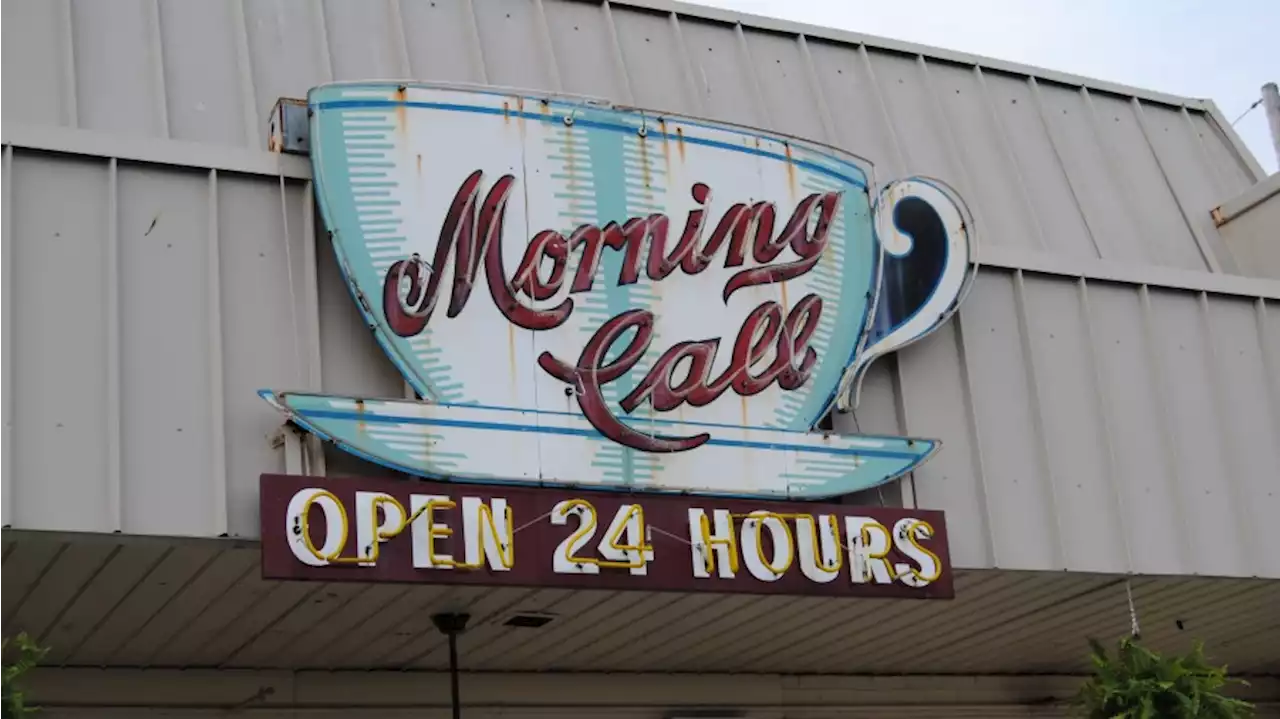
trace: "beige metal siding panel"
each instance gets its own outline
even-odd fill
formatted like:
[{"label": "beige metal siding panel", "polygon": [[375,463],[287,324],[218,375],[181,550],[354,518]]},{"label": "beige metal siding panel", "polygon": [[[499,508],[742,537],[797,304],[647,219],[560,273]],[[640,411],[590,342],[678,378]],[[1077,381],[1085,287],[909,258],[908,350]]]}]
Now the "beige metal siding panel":
[{"label": "beige metal siding panel", "polygon": [[1172,441],[1163,428],[1169,417],[1164,408],[1165,393],[1151,362],[1156,351],[1145,334],[1143,305],[1139,293],[1131,287],[1091,282],[1088,287],[1088,306],[1098,364],[1101,393],[1115,461],[1114,477],[1134,570],[1159,574],[1173,574],[1190,570],[1192,559],[1186,553],[1182,500],[1177,494],[1179,465],[1170,454]]},{"label": "beige metal siding panel", "polygon": [[1176,198],[1165,181],[1158,163],[1148,145],[1132,104],[1124,99],[1101,93],[1090,93],[1090,101],[1100,141],[1110,161],[1109,168],[1121,188],[1120,197],[1136,231],[1130,240],[1137,261],[1193,269],[1203,269],[1205,265],[1192,232],[1180,213]]},{"label": "beige metal siding panel", "polygon": [[[922,174],[945,179],[966,197],[966,201],[975,212],[975,219],[980,220],[982,210],[973,208],[977,200],[962,180],[961,170],[951,152],[941,124],[947,120],[940,116],[934,95],[930,90],[926,70],[915,57],[868,49],[865,56],[867,73],[883,101],[897,147],[904,160],[903,174]],[[882,183],[896,178],[880,172],[876,180]]]},{"label": "beige metal siding panel", "polygon": [[[1214,369],[1209,363],[1210,343],[1206,323],[1194,294],[1151,291],[1151,303],[1156,355],[1162,368],[1163,382],[1159,390],[1166,399],[1174,448],[1172,455],[1178,466],[1178,485],[1174,488],[1187,512],[1181,531],[1187,534],[1195,570],[1224,576],[1250,576],[1250,547],[1257,543],[1248,534],[1233,502],[1231,485],[1233,481],[1214,394]],[[1223,545],[1236,547],[1234,551],[1222,552]]]},{"label": "beige metal siding panel", "polygon": [[941,109],[940,123],[946,125],[964,172],[960,179],[965,180],[964,194],[969,204],[982,210],[977,229],[984,244],[1018,247],[1029,250],[1043,250],[1038,225],[995,109],[991,106],[984,88],[985,78],[972,68],[931,61],[928,66],[934,92]]},{"label": "beige metal siding panel", "polygon": [[471,0],[437,0],[431,2],[391,0],[398,3],[410,68],[410,76],[416,79],[459,82],[482,83],[487,82],[479,41],[476,31],[476,20],[470,8]]},{"label": "beige metal siding panel", "polygon": [[966,365],[972,383],[974,411],[980,434],[984,482],[991,507],[990,520],[1000,567],[1024,569],[1063,567],[1051,477],[1046,475],[1041,435],[1036,414],[1041,410],[1035,397],[1036,378],[1031,374],[1021,329],[1015,278],[1004,273],[988,272],[977,282],[960,313],[964,326]]},{"label": "beige metal siding panel", "polygon": [[310,374],[306,315],[317,310],[306,303],[301,287],[305,272],[303,243],[315,240],[303,235],[302,188],[295,184],[286,185],[284,208],[278,184],[257,179],[220,175],[218,182],[219,264],[223,279],[222,303],[227,459],[227,501],[230,533],[234,536],[258,536],[258,478],[262,472],[283,472],[283,455],[270,447],[266,438],[280,426],[280,417],[255,393],[262,388],[308,387]]},{"label": "beige metal siding panel", "polygon": [[986,479],[973,403],[972,369],[967,360],[965,337],[970,330],[962,314],[957,316],[929,337],[889,360],[897,363],[901,379],[898,390],[905,420],[903,431],[913,435],[943,438],[943,450],[914,472],[913,486],[917,506],[942,507],[957,517],[966,517],[968,521],[948,521],[948,536],[951,559],[958,566],[1001,566],[1004,558],[995,551],[985,486]]},{"label": "beige metal siding panel", "polygon": [[1224,199],[1236,196],[1252,187],[1261,178],[1255,179],[1251,171],[1235,153],[1231,141],[1224,137],[1223,132],[1210,115],[1202,113],[1192,113],[1183,109],[1181,113],[1195,135],[1210,167],[1214,169],[1214,175]]},{"label": "beige metal siding panel", "polygon": [[163,46],[163,63],[170,135],[175,138],[237,146],[260,147],[262,130],[258,126],[246,127],[242,77],[237,54],[237,40],[244,32],[241,19],[235,14],[233,2],[205,3],[188,3],[181,0],[162,0],[158,3]]},{"label": "beige metal siding panel", "polygon": [[[1093,345],[1083,317],[1079,283],[1062,279],[1028,276],[1024,284],[1028,341],[1039,384],[1039,410],[1047,455],[1048,480],[1054,485],[1057,513],[1065,535],[1071,538],[1062,545],[1066,566],[1074,571],[1125,572],[1131,569],[1127,544],[1113,483],[1110,453],[1105,434],[1107,420],[1099,403],[1092,354]],[[1071,531],[1087,527],[1089,531]]]},{"label": "beige metal siding panel", "polygon": [[79,124],[83,128],[154,137],[168,137],[161,69],[154,0],[130,0],[114,3],[73,0],[71,5]]},{"label": "beige metal siding panel", "polygon": [[634,103],[641,106],[657,109],[697,108],[689,69],[685,57],[685,51],[669,16],[634,11],[623,7],[613,6],[610,13],[615,27],[621,55]]},{"label": "beige metal siding panel", "polygon": [[319,4],[327,37],[334,79],[339,81],[375,78],[386,79],[410,77],[409,70],[399,50],[405,46],[404,29],[393,16],[392,7],[395,3],[386,1],[362,2],[336,1],[327,0]]},{"label": "beige metal siding panel", "polygon": [[1033,93],[1058,156],[1058,160],[1067,177],[1075,202],[1079,204],[1098,256],[1105,259],[1141,262],[1144,258],[1141,246],[1134,243],[1134,237],[1140,237],[1123,202],[1123,188],[1112,172],[1106,152],[1098,143],[1093,127],[1093,114],[1079,90],[1033,81]]},{"label": "beige metal siding panel", "polygon": [[1012,156],[1018,168],[1018,177],[1024,188],[1039,226],[1045,251],[1060,255],[1094,258],[1098,254],[1056,146],[1039,107],[1035,91],[1027,79],[984,70],[983,75],[994,113],[1005,132]]},{"label": "beige metal siding panel", "polygon": [[620,102],[628,102],[619,79],[618,56],[607,24],[608,20],[602,7],[593,3],[549,2],[543,5],[559,75],[565,92],[604,98],[613,98]]},{"label": "beige metal siding panel", "polygon": [[545,48],[534,0],[517,0],[495,3],[482,0],[470,0],[479,32],[488,83],[512,87],[554,90],[555,69],[550,66],[551,60]]},{"label": "beige metal siding panel", "polygon": [[14,121],[35,124],[76,126],[76,110],[73,95],[69,97],[67,86],[74,69],[67,14],[69,5],[66,1],[34,0],[13,0],[4,4],[3,31],[3,87],[8,109],[4,111],[5,122]]},{"label": "beige metal siding panel", "polygon": [[690,66],[695,90],[700,97],[701,113],[709,118],[746,125],[763,126],[769,124],[763,115],[764,109],[756,98],[750,75],[751,65],[731,26],[681,17],[678,23]]},{"label": "beige metal siding panel", "polygon": [[397,397],[403,393],[403,379],[377,343],[359,311],[346,282],[342,277],[334,253],[323,235],[317,238],[318,313],[321,318],[320,343],[322,385],[327,392],[364,397]]},{"label": "beige metal siding panel", "polygon": [[813,64],[816,85],[832,116],[834,134],[827,141],[872,161],[878,182],[900,176],[905,171],[900,148],[881,95],[859,50],[814,40],[806,41]]},{"label": "beige metal siding panel", "polygon": [[157,171],[154,167],[120,166],[119,171],[119,244],[120,248],[122,505],[124,531],[139,534],[215,534],[207,512],[173,510],[195,501],[202,507],[219,500],[209,470],[212,464],[211,431],[208,404],[211,396],[208,309],[207,237],[200,230],[208,224],[207,173]]},{"label": "beige metal siding panel", "polygon": [[[11,526],[13,521],[13,489],[15,484],[14,435],[16,404],[13,391],[13,301],[13,246],[15,242],[13,227],[13,170],[14,151],[11,146],[5,146],[0,161],[0,182],[4,183],[0,191],[0,209],[3,213],[0,224],[0,296],[0,344],[0,383],[2,387],[0,439],[0,500],[0,525]],[[7,542],[4,551],[8,554],[9,548]]]},{"label": "beige metal siding panel", "polygon": [[10,260],[18,269],[13,274],[11,347],[8,357],[12,367],[14,409],[12,439],[14,481],[11,518],[15,527],[88,531],[111,531],[117,529],[108,509],[112,502],[107,466],[109,453],[105,423],[108,419],[108,264],[106,235],[110,215],[108,163],[17,152],[9,179],[14,185]]},{"label": "beige metal siding panel", "polygon": [[[1215,362],[1211,369],[1217,380],[1211,387],[1219,396],[1219,423],[1230,460],[1220,471],[1237,494],[1235,508],[1247,528],[1252,546],[1257,547],[1256,540],[1280,515],[1280,421],[1267,385],[1280,377],[1269,377],[1257,334],[1257,317],[1255,304],[1227,298],[1215,298],[1207,302],[1208,340],[1213,348]],[[1262,550],[1249,552],[1247,575],[1280,576],[1280,553]]]},{"label": "beige metal siding panel", "polygon": [[333,71],[330,63],[328,41],[321,31],[323,27],[322,4],[308,0],[234,0],[243,5],[243,21],[253,94],[251,99],[258,135],[250,138],[251,146],[266,148],[267,119],[276,100],[281,97],[301,97],[309,87],[332,80]]},{"label": "beige metal siding panel", "polygon": [[823,127],[822,110],[813,88],[799,42],[794,36],[753,32],[745,35],[750,64],[743,65],[743,72],[753,73],[760,89],[762,103],[770,123],[776,130],[800,137],[831,141]]}]

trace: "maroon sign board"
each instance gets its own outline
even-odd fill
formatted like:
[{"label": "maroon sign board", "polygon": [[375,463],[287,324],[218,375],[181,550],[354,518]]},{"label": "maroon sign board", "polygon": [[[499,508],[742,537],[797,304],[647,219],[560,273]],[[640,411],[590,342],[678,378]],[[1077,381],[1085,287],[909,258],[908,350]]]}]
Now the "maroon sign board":
[{"label": "maroon sign board", "polygon": [[929,510],[582,490],[423,482],[370,478],[328,478],[267,474],[260,481],[263,576],[267,579],[380,582],[937,599],[953,598],[954,590],[943,512]]}]

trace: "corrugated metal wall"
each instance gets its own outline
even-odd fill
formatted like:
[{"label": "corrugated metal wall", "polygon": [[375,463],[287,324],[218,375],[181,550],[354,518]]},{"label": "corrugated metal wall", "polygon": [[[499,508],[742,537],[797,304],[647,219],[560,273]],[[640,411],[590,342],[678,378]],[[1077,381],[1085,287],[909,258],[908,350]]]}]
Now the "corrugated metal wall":
[{"label": "corrugated metal wall", "polygon": [[[942,437],[945,449],[909,483],[906,500],[948,511],[954,561],[960,566],[1280,576],[1280,554],[1264,551],[1264,526],[1280,513],[1280,284],[1234,277],[1207,210],[1255,182],[1257,166],[1203,103],[1091,84],[1088,88],[1026,69],[920,55],[893,43],[856,44],[657,11],[666,5],[524,0],[113,2],[7,0],[3,5],[4,169],[5,523],[16,527],[194,535],[256,535],[258,473],[283,469],[281,454],[266,442],[280,418],[253,394],[260,387],[318,388],[348,394],[399,395],[403,386],[361,323],[315,224],[305,164],[263,153],[267,110],[278,96],[300,97],[317,82],[390,76],[491,83],[586,94],[772,128],[839,144],[876,162],[880,178],[930,172],[956,184],[974,208],[987,265],[957,321],[874,370],[855,424],[862,429]],[[330,470],[367,471],[345,457]]]}]

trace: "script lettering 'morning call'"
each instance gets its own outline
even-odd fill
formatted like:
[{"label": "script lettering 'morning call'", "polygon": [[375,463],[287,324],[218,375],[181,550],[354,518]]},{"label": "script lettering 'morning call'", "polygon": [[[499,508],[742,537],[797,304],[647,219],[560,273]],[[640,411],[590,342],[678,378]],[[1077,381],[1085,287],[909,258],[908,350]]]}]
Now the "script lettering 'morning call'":
[{"label": "script lettering 'morning call'", "polygon": [[839,150],[763,131],[572,100],[422,85],[357,83],[321,86],[310,92],[312,160],[317,200],[341,270],[364,321],[417,397],[357,397],[271,390],[259,393],[298,425],[365,459],[418,476],[457,481],[512,482],[757,497],[820,499],[876,487],[917,467],[939,449],[938,439],[835,434],[814,429],[831,410],[851,408],[870,362],[926,335],[952,314],[972,281],[971,219],[957,195],[941,181],[912,177],[875,187],[869,163]]},{"label": "script lettering 'morning call'", "polygon": [[[775,228],[778,211],[773,202],[733,203],[703,239],[711,190],[705,183],[694,184],[690,194],[699,207],[689,211],[677,243],[667,252],[671,220],[660,212],[602,225],[582,224],[567,237],[551,229],[535,234],[514,274],[506,274],[501,252],[507,199],[516,182],[511,174],[500,177],[481,200],[482,170],[471,173],[458,188],[442,227],[431,264],[416,255],[391,265],[383,285],[383,311],[392,330],[402,337],[414,337],[426,328],[440,298],[443,274],[433,270],[453,260],[447,316],[462,315],[482,265],[489,296],[506,320],[528,331],[551,330],[563,324],[574,311],[574,295],[591,291],[603,247],[625,253],[617,285],[635,284],[642,270],[651,281],[661,281],[676,271],[695,276],[717,260],[727,268],[743,267],[749,255],[754,264],[734,273],[724,285],[720,296],[725,303],[738,289],[796,278],[812,270],[822,255],[841,195],[835,192],[812,194],[799,202],[784,225]],[[809,344],[820,318],[824,300],[810,292],[788,310],[772,299],[756,306],[741,325],[731,346],[732,361],[718,376],[711,376],[722,337],[676,342],[660,356],[620,404],[629,413],[648,400],[656,411],[669,412],[684,403],[703,407],[729,390],[745,398],[759,393],[773,383],[788,391],[804,385],[817,359],[817,350]],[[544,352],[536,358],[541,369],[572,387],[584,415],[606,438],[648,452],[674,452],[696,448],[711,438],[709,433],[680,437],[655,436],[631,429],[610,411],[602,387],[630,372],[653,342],[655,317],[651,311],[635,309],[618,313],[598,327],[574,363]],[[561,295],[574,258],[577,262],[567,297],[541,310],[525,301],[545,301]],[[799,259],[777,261],[787,248]]]}]

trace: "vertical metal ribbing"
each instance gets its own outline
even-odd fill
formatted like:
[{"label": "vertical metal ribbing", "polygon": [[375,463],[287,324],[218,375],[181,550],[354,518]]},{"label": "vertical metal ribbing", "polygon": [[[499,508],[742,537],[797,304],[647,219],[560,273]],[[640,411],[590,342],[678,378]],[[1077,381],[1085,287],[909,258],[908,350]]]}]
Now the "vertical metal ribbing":
[{"label": "vertical metal ribbing", "polygon": [[989,492],[987,487],[981,437],[975,402],[975,394],[971,374],[968,367],[968,351],[964,338],[963,312],[957,312],[950,320],[955,331],[959,370],[962,381],[962,392],[969,428],[972,470],[977,482],[982,520],[984,526],[983,539],[992,568],[1000,568],[1000,559],[995,538],[995,530]]},{"label": "vertical metal ribbing", "polygon": [[878,79],[875,73],[865,44],[859,44],[858,53],[868,77],[889,138],[893,155],[898,164],[898,171],[905,174],[911,172],[905,150],[894,128],[894,123],[888,108],[888,104],[880,87]]},{"label": "vertical metal ribbing", "polygon": [[552,89],[557,92],[563,92],[564,89],[557,62],[554,45],[542,0],[534,0],[535,10],[535,21],[538,27],[538,34],[543,54],[549,70]]},{"label": "vertical metal ribbing", "polygon": [[106,346],[105,369],[105,432],[106,438],[107,526],[110,531],[123,531],[123,522],[121,502],[122,445],[120,422],[121,417],[120,275],[118,163],[115,157],[108,161],[107,216],[103,269],[105,277],[104,313]]},{"label": "vertical metal ribbing", "polygon": [[1275,311],[1268,308],[1268,304],[1263,298],[1258,298],[1255,302],[1256,315],[1262,362],[1267,380],[1268,407],[1275,427],[1280,428],[1280,359],[1272,350],[1267,340],[1269,329],[1268,311]]},{"label": "vertical metal ribbing", "polygon": [[160,0],[152,0],[147,8],[150,42],[151,66],[153,74],[152,81],[154,91],[155,113],[159,138],[171,138],[167,93]]},{"label": "vertical metal ribbing", "polygon": [[688,48],[685,42],[677,13],[673,11],[668,14],[670,24],[680,53],[681,63],[685,70],[685,81],[691,103],[690,110],[691,114],[705,115],[705,108],[704,97],[706,88],[699,84],[693,69],[692,59],[689,54]]},{"label": "vertical metal ribbing", "polygon": [[1118,487],[1115,451],[1112,439],[1111,412],[1103,385],[1102,359],[1099,353],[1088,294],[1088,282],[1082,277],[1077,280],[1078,295],[1082,321],[1089,353],[1090,375],[1094,403],[1100,419],[1098,426],[1098,437],[1104,448],[1106,481],[1113,501],[1113,514],[1123,546],[1125,559],[1125,572],[1132,573],[1138,570],[1134,565],[1128,526],[1125,520],[1124,502]]},{"label": "vertical metal ribbing", "polygon": [[[1199,223],[1192,220],[1187,211],[1188,203],[1180,195],[1174,185],[1164,163],[1161,159],[1151,138],[1151,134],[1140,102],[1136,97],[1131,99],[1131,104],[1142,134],[1150,152],[1155,160],[1167,188],[1174,197],[1184,222],[1191,232],[1207,267],[1214,272],[1223,272],[1223,264],[1211,249]],[[1207,216],[1207,207],[1205,211]]]},{"label": "vertical metal ribbing", "polygon": [[1043,250],[1047,250],[1048,246],[1038,213],[1030,198],[1020,165],[1010,142],[1008,132],[993,101],[981,66],[975,65],[974,70],[983,98],[983,102],[987,107],[1004,155],[1013,173],[1019,195],[1031,221],[1039,247]]},{"label": "vertical metal ribbing", "polygon": [[1086,213],[1080,200],[1080,196],[1063,160],[1063,156],[1054,137],[1053,129],[1047,115],[1038,82],[1034,76],[1028,76],[1027,81],[1030,88],[1035,106],[1047,139],[1054,155],[1055,163],[1062,173],[1066,181],[1071,194],[1072,201],[1080,216],[1096,255],[1099,259],[1113,259],[1108,252],[1104,254],[1097,229],[1092,226],[1088,213]]},{"label": "vertical metal ribbing", "polygon": [[[941,100],[927,62],[923,54],[917,54],[916,60],[925,84],[926,90],[931,99],[931,104],[940,121],[938,125],[941,129],[941,136],[948,155],[958,171],[960,185],[959,190],[965,196],[974,197],[974,186],[962,153],[947,121],[947,112]],[[974,221],[979,228],[987,225],[984,219],[985,211],[984,205],[979,202],[971,202],[970,207]]]},{"label": "vertical metal ribbing", "polygon": [[206,256],[207,308],[209,368],[210,462],[212,528],[214,536],[225,536],[228,532],[228,509],[224,399],[223,339],[221,292],[218,179],[217,169],[208,172],[207,197]]},{"label": "vertical metal ribbing", "polygon": [[485,61],[482,42],[479,31],[479,22],[475,12],[473,0],[463,0],[467,10],[467,15],[470,19],[469,27],[472,43],[472,61],[479,74],[479,80],[482,85],[490,82]]},{"label": "vertical metal ribbing", "polygon": [[1121,212],[1129,221],[1130,225],[1140,240],[1144,241],[1148,252],[1145,258],[1150,264],[1164,264],[1158,243],[1153,243],[1152,238],[1147,237],[1139,220],[1134,214],[1136,203],[1133,198],[1133,190],[1117,159],[1117,153],[1112,151],[1105,139],[1097,109],[1088,88],[1081,86],[1078,91],[1089,116],[1089,124],[1092,136],[1100,149],[1107,172],[1114,180],[1114,186],[1118,188],[1120,195]]},{"label": "vertical metal ribbing", "polygon": [[810,89],[816,101],[819,120],[822,127],[825,141],[833,145],[838,144],[839,139],[832,113],[823,93],[809,46],[805,34],[798,34],[797,40]]},{"label": "vertical metal ribbing", "polygon": [[1146,364],[1152,371],[1152,388],[1164,451],[1160,453],[1165,465],[1168,491],[1176,511],[1178,544],[1184,574],[1200,574],[1200,568],[1194,564],[1186,505],[1182,490],[1184,484],[1181,468],[1184,464],[1176,437],[1170,424],[1170,409],[1166,400],[1167,386],[1161,353],[1156,346],[1157,337],[1153,321],[1149,286],[1144,284],[1139,286],[1139,295],[1143,336],[1147,351]]},{"label": "vertical metal ribbing", "polygon": [[315,2],[311,4],[314,9],[312,17],[316,34],[320,41],[317,45],[320,56],[318,59],[321,65],[327,72],[328,80],[335,80],[335,69],[332,58],[331,45],[331,40],[328,29],[325,6],[324,2]]},{"label": "vertical metal ribbing", "polygon": [[636,100],[632,89],[624,55],[623,55],[615,21],[609,1],[605,0],[602,4],[602,10],[610,40],[610,45],[613,51],[616,68],[615,74],[622,88],[621,98],[629,104],[634,104]]},{"label": "vertical metal ribbing", "polygon": [[1260,544],[1254,538],[1262,535],[1254,530],[1251,514],[1240,495],[1240,483],[1244,481],[1244,472],[1231,445],[1233,415],[1225,401],[1225,391],[1222,380],[1222,370],[1207,293],[1201,290],[1198,297],[1201,318],[1208,341],[1202,343],[1210,387],[1210,394],[1213,403],[1214,425],[1217,429],[1223,453],[1228,500],[1236,519],[1233,523],[1237,533],[1238,546],[1235,552],[1243,557],[1246,576],[1257,576],[1262,557],[1257,556]]},{"label": "vertical metal ribbing", "polygon": [[1220,191],[1231,191],[1227,189],[1230,183],[1225,180],[1217,166],[1210,160],[1208,151],[1203,136],[1196,128],[1185,105],[1179,107],[1179,113],[1182,117],[1188,129],[1196,139],[1196,143],[1201,160],[1209,169],[1214,179],[1215,185]]},{"label": "vertical metal ribbing", "polygon": [[80,126],[78,114],[78,86],[75,56],[74,12],[70,0],[59,0],[57,7],[63,31],[62,40],[63,65],[62,70],[62,85],[63,125],[70,128],[76,128]]},{"label": "vertical metal ribbing", "polygon": [[1029,395],[1032,425],[1032,430],[1036,437],[1036,448],[1041,472],[1049,489],[1049,525],[1053,535],[1052,541],[1054,568],[1070,569],[1066,560],[1057,483],[1054,473],[1046,431],[1044,417],[1043,391],[1036,366],[1035,351],[1027,304],[1024,275],[1020,268],[1014,272],[1014,302],[1019,334],[1026,366],[1026,383]]},{"label": "vertical metal ribbing", "polygon": [[[302,187],[302,204],[303,290],[302,297],[304,306],[299,310],[305,313],[305,331],[307,336],[308,376],[308,389],[319,393],[323,388],[322,361],[319,314],[317,236],[315,221],[314,190],[313,181],[307,181]],[[315,435],[307,433],[305,447],[309,454],[308,466],[311,473],[321,476],[325,474],[323,444]]]},{"label": "vertical metal ribbing", "polygon": [[13,145],[6,145],[3,149],[3,177],[0,225],[0,291],[3,295],[0,299],[0,331],[2,337],[0,365],[3,402],[2,438],[0,476],[0,509],[3,515],[0,522],[6,528],[13,525],[14,444],[12,438],[14,429],[13,340],[13,242],[13,190],[15,181],[13,167]]},{"label": "vertical metal ribbing", "polygon": [[751,89],[754,103],[758,107],[760,120],[764,126],[776,129],[765,102],[760,86],[757,69],[745,37],[745,33],[741,23],[735,23],[734,28],[736,42],[743,61],[744,69],[747,75],[748,83]]},{"label": "vertical metal ribbing", "polygon": [[391,39],[401,79],[409,80],[413,78],[412,64],[408,51],[408,42],[403,15],[401,0],[386,0],[388,8],[388,16],[392,26],[390,31]]},{"label": "vertical metal ribbing", "polygon": [[237,67],[243,123],[244,145],[251,148],[266,148],[266,129],[261,123],[257,104],[252,61],[249,47],[248,26],[244,6],[244,0],[228,0],[233,20]]}]

